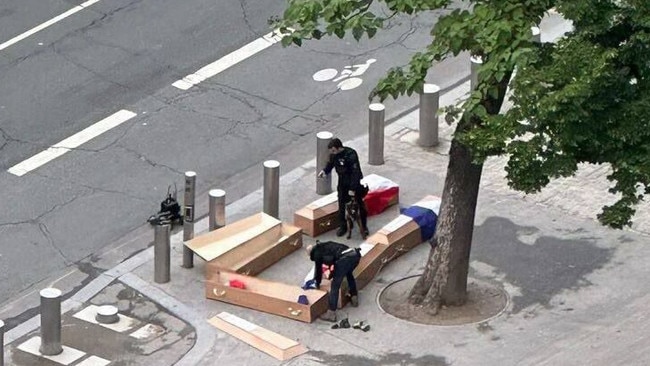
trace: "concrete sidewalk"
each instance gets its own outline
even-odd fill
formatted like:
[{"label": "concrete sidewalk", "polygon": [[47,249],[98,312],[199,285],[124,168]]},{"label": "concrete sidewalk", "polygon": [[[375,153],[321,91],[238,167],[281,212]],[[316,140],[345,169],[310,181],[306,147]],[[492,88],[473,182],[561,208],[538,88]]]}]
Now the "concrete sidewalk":
[{"label": "concrete sidewalk", "polygon": [[[352,321],[365,320],[373,327],[367,332],[351,329],[332,330],[329,323],[317,321],[310,325],[204,298],[203,262],[196,256],[194,269],[182,269],[182,232],[172,236],[172,282],[163,285],[153,284],[153,252],[152,247],[106,272],[64,302],[63,344],[88,353],[70,365],[103,365],[101,358],[113,365],[278,365],[279,361],[212,327],[205,321],[223,310],[296,340],[308,347],[311,352],[284,363],[288,365],[637,365],[650,364],[650,351],[645,329],[650,323],[648,271],[648,206],[640,207],[634,230],[616,231],[602,227],[593,219],[601,206],[611,198],[605,195],[607,169],[585,166],[576,177],[555,182],[539,195],[525,196],[508,189],[503,177],[503,159],[492,159],[485,164],[478,208],[471,261],[471,276],[498,284],[509,294],[509,303],[502,314],[483,323],[457,326],[424,326],[403,321],[383,312],[377,302],[378,294],[390,283],[421,273],[430,247],[425,243],[387,265],[360,294],[361,307],[342,309]],[[367,135],[346,143],[359,151],[365,175],[375,173],[400,183],[400,204],[406,207],[428,194],[442,194],[451,127],[441,124],[441,143],[437,148],[423,149],[417,146],[417,111],[386,127],[385,164],[377,167],[363,164],[367,159]],[[281,177],[280,218],[288,223],[293,221],[293,212],[318,197],[315,193],[315,161],[311,161]],[[114,303],[133,320],[130,332],[144,327],[149,331],[140,338],[83,321],[73,316],[90,304]],[[19,347],[38,334],[39,320],[37,316],[5,334],[5,365],[55,365],[59,363],[29,355]],[[299,284],[313,263],[300,250],[263,272],[260,277]],[[227,222],[233,222],[262,210],[262,195],[260,189],[226,207]],[[368,221],[372,234],[398,214],[398,207],[393,207]],[[441,97],[443,106],[463,96],[469,88],[467,83]],[[208,230],[205,219],[194,226],[197,234]],[[362,241],[353,240],[337,239],[355,246]],[[332,231],[318,239],[335,239]],[[304,235],[305,246],[316,241]]]}]

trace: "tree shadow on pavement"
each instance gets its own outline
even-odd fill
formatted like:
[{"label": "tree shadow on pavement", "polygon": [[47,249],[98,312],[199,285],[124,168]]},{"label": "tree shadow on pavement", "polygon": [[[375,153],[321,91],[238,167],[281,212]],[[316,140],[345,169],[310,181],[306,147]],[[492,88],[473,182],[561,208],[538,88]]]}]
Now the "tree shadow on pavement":
[{"label": "tree shadow on pavement", "polygon": [[[513,297],[513,313],[517,313],[534,304],[551,307],[550,301],[556,295],[565,290],[575,290],[592,284],[586,276],[601,268],[609,262],[614,254],[615,249],[596,246],[599,239],[592,236],[581,228],[576,230],[566,238],[547,236],[536,227],[528,226],[520,226],[505,218],[499,217],[489,217],[481,226],[475,226],[471,256],[471,260],[484,263],[494,268],[494,277],[501,277],[510,284],[519,288],[521,295]],[[576,233],[585,233],[577,238]]]},{"label": "tree shadow on pavement", "polygon": [[333,355],[319,351],[310,351],[310,355],[317,357],[314,361],[320,364],[331,366],[347,366],[349,365],[360,366],[446,366],[450,365],[443,357],[432,355],[427,355],[416,357],[408,353],[391,352],[383,355],[376,359],[368,358],[363,356],[351,354],[343,354]]}]

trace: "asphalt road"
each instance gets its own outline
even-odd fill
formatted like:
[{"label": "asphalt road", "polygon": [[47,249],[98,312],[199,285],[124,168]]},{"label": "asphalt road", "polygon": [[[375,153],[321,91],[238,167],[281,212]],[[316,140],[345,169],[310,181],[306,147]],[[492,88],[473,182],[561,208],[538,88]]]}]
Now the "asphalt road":
[{"label": "asphalt road", "polygon": [[[14,317],[26,308],[14,300],[21,298],[36,303],[35,291],[65,276],[71,290],[89,275],[111,264],[98,259],[110,252],[115,263],[149,244],[153,235],[144,220],[156,211],[170,184],[176,183],[182,193],[184,171],[197,171],[198,200],[205,200],[209,188],[224,188],[230,202],[262,185],[262,162],[271,158],[281,162],[284,173],[314,156],[315,132],[329,130],[345,140],[366,132],[368,93],[389,67],[406,63],[412,53],[429,42],[429,31],[438,15],[393,19],[387,31],[368,41],[330,39],[286,49],[276,44],[185,91],[171,84],[268,33],[267,19],[282,12],[286,3],[271,0],[223,2],[202,0],[112,1],[102,0],[0,51],[0,189],[3,209],[0,213],[0,306]],[[12,38],[82,3],[81,1],[10,0],[0,3],[0,43]],[[71,151],[19,177],[10,173],[8,169],[124,108],[136,116]],[[346,66],[360,64],[376,59],[362,76],[363,84],[351,90],[337,90],[337,82],[312,80],[313,73],[330,67],[340,72]],[[466,56],[436,65],[429,77],[443,88],[451,87],[470,73]],[[414,97],[386,102],[388,118],[417,106]]]}]

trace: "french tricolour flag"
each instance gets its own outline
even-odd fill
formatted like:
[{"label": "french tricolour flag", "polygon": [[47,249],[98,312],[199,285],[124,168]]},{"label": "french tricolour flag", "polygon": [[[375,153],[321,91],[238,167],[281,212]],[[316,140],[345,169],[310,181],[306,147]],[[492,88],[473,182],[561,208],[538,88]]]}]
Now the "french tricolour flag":
[{"label": "french tricolour flag", "polygon": [[375,174],[371,174],[364,177],[361,181],[362,184],[367,184],[369,189],[368,194],[363,198],[366,205],[368,216],[376,215],[384,211],[392,203],[397,203],[399,195],[399,188],[398,184],[384,177]]}]

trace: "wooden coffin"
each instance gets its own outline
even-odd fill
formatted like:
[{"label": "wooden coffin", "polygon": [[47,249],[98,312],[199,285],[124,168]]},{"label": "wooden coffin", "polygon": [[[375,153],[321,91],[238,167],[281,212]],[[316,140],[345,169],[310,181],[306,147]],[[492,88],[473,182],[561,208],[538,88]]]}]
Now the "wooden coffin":
[{"label": "wooden coffin", "polygon": [[355,269],[354,274],[358,289],[362,289],[372,281],[386,264],[391,260],[390,253],[387,246],[381,245],[374,245],[368,252],[363,255],[357,268]]},{"label": "wooden coffin", "polygon": [[210,261],[244,244],[252,248],[263,246],[278,239],[281,235],[282,228],[281,221],[271,216],[264,213],[256,214],[223,227],[196,237],[183,243],[189,248],[206,261]]},{"label": "wooden coffin", "polygon": [[[312,237],[315,237],[339,226],[337,214],[338,210],[338,195],[336,191],[319,199],[300,209],[294,213],[294,225],[302,228],[304,233]],[[367,202],[372,193],[376,193],[374,201],[374,205],[386,207],[399,203],[399,186],[394,182],[375,174],[370,174],[362,179],[362,183],[367,184],[370,190],[370,194],[364,199]],[[387,202],[382,202],[381,193],[391,189],[394,190],[393,194]]]},{"label": "wooden coffin", "polygon": [[206,279],[210,279],[212,273],[220,269],[224,269],[243,274],[253,276],[257,275],[270,266],[291,253],[302,247],[302,229],[282,222],[280,231],[277,237],[272,240],[266,241],[253,240],[239,246],[223,254],[208,262],[206,266]]},{"label": "wooden coffin", "polygon": [[[211,279],[206,280],[206,297],[212,299],[286,317],[292,319],[309,323],[325,312],[328,308],[327,301],[327,292],[320,290],[304,290],[300,287],[266,280],[222,270],[218,270],[211,275]],[[229,285],[234,280],[243,283],[246,288],[242,289]],[[307,305],[298,303],[299,295],[305,295],[308,301]]]},{"label": "wooden coffin", "polygon": [[305,234],[315,237],[338,227],[339,225],[337,216],[338,212],[338,200],[337,191],[330,194],[319,199],[300,209],[294,213],[294,225],[301,228]]},{"label": "wooden coffin", "polygon": [[281,361],[287,360],[307,352],[307,348],[295,341],[233,315],[226,312],[222,312],[207,321],[217,328],[272,356]]},{"label": "wooden coffin", "polygon": [[422,238],[419,226],[412,218],[404,215],[400,215],[387,224],[378,231],[367,238],[367,242],[374,244],[384,245],[389,247],[391,260],[407,252],[422,242]]}]

